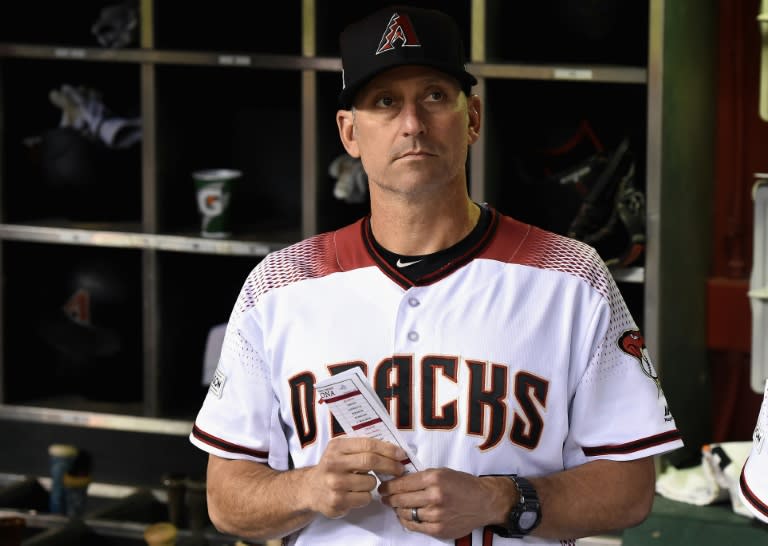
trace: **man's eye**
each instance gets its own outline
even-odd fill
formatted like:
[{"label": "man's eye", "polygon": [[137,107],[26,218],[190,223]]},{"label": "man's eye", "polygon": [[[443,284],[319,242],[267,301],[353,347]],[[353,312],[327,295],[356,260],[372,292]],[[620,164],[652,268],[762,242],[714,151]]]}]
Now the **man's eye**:
[{"label": "man's eye", "polygon": [[443,92],[441,91],[431,91],[428,96],[428,100],[433,101],[439,101],[443,100],[444,96],[445,96]]},{"label": "man's eye", "polygon": [[376,105],[379,106],[384,107],[388,107],[392,105],[394,101],[391,97],[385,97],[387,96],[379,98],[376,102]]}]

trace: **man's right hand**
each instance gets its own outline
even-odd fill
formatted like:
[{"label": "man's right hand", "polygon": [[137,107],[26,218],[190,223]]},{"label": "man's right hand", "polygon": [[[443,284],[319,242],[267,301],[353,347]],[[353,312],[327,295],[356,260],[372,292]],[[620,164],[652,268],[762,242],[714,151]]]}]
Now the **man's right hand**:
[{"label": "man's right hand", "polygon": [[401,476],[405,470],[401,462],[407,456],[403,450],[391,443],[371,438],[353,437],[344,436],[333,439],[329,442],[321,459],[317,465],[306,469],[306,484],[312,510],[333,519],[345,516],[351,509],[366,506],[372,499],[372,490],[377,486],[377,481],[370,471],[382,475]]}]

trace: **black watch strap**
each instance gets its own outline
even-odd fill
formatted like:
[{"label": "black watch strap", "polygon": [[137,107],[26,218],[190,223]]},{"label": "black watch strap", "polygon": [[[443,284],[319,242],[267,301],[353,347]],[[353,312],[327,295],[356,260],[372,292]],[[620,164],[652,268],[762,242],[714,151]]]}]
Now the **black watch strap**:
[{"label": "black watch strap", "polygon": [[512,507],[507,517],[506,525],[494,525],[488,526],[488,529],[499,536],[507,538],[520,538],[527,535],[537,527],[541,520],[541,507],[537,493],[531,482],[522,477],[513,474],[511,475],[497,475],[506,477],[513,481],[519,493],[519,499],[517,504]]}]

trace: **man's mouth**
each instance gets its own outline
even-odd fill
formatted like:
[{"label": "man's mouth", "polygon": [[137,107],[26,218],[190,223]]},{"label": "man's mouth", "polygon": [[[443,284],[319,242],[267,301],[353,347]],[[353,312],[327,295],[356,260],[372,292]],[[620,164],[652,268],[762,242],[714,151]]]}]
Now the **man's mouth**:
[{"label": "man's mouth", "polygon": [[402,159],[410,157],[422,157],[433,156],[434,154],[422,149],[418,149],[416,150],[410,150],[404,153],[400,154],[397,158]]}]

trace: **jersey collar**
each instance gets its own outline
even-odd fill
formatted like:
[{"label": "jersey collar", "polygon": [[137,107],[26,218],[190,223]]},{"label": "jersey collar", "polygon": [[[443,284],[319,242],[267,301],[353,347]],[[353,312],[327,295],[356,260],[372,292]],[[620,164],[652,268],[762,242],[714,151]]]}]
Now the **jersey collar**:
[{"label": "jersey collar", "polygon": [[368,255],[379,269],[392,280],[405,289],[415,286],[422,286],[434,283],[444,278],[471,261],[486,248],[492,239],[498,225],[498,214],[493,208],[482,204],[481,219],[476,227],[466,238],[449,248],[429,256],[425,257],[426,264],[415,264],[409,267],[419,267],[418,275],[406,274],[405,268],[397,268],[396,263],[396,255],[389,253],[375,241],[370,223],[370,216],[365,217],[360,223],[360,234],[365,249]]}]

